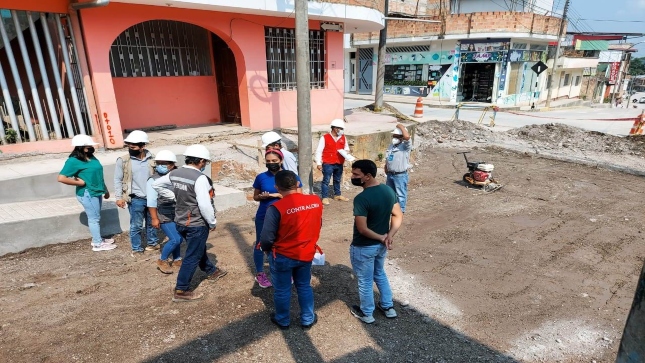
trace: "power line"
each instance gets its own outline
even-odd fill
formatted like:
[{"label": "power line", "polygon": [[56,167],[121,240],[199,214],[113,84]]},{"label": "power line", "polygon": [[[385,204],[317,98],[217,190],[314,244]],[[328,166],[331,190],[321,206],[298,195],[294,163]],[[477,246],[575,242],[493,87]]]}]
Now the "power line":
[{"label": "power line", "polygon": [[580,20],[601,22],[622,22],[641,23],[645,23],[645,20],[627,20],[607,19],[582,19],[582,18],[578,20]]}]

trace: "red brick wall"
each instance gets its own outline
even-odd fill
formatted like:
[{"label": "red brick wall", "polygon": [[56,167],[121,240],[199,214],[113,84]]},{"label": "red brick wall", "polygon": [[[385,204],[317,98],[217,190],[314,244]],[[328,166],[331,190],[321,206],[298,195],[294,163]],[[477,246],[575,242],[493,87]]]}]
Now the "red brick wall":
[{"label": "red brick wall", "polygon": [[379,10],[379,11],[384,12],[384,0],[307,0],[313,2],[317,2],[334,3],[348,5],[361,6]]},{"label": "red brick wall", "polygon": [[[527,33],[557,35],[560,19],[555,17],[523,12],[481,12],[468,14],[452,14],[447,16],[445,22],[445,34],[468,34],[501,32],[512,33]],[[429,23],[401,20],[388,20],[388,39],[437,35],[441,34],[442,23]],[[354,34],[354,41],[378,40],[378,32],[371,33],[360,33]],[[441,20],[439,16],[432,18],[423,18],[430,20]]]}]

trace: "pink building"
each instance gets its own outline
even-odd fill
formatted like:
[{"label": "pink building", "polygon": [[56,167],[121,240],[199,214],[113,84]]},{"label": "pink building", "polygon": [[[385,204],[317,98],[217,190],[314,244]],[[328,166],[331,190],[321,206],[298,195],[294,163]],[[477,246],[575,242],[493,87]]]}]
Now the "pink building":
[{"label": "pink building", "polygon": [[[67,0],[48,0],[46,6],[35,0],[8,0],[0,6],[6,30],[6,40],[13,46],[0,49],[0,63],[8,76],[2,87],[8,94],[3,103],[3,136],[9,128],[18,130],[18,140],[2,138],[2,152],[21,152],[33,150],[61,151],[69,149],[69,137],[84,131],[109,148],[123,147],[123,131],[160,126],[182,127],[223,123],[237,123],[255,130],[296,126],[294,2],[277,0],[85,0],[73,5]],[[343,116],[343,32],[366,32],[381,29],[384,21],[380,2],[368,0],[331,0],[327,1],[309,1],[312,124],[322,124]],[[341,31],[325,31],[321,25],[327,23],[341,25]],[[17,69],[16,78],[10,71],[13,67]],[[27,51],[21,53],[23,43]]]}]

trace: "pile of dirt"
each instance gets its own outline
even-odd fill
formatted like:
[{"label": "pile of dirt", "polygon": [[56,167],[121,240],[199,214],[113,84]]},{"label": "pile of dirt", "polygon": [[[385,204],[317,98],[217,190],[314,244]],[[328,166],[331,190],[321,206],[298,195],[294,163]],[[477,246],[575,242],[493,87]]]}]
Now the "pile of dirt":
[{"label": "pile of dirt", "polygon": [[643,137],[620,137],[593,131],[586,131],[579,128],[561,124],[550,123],[541,125],[529,125],[507,131],[506,134],[514,136],[553,149],[577,149],[581,151],[600,152],[625,155],[640,155],[643,153],[645,144]]},{"label": "pile of dirt", "polygon": [[495,132],[487,126],[480,126],[470,122],[462,121],[451,121],[445,122],[431,121],[418,126],[416,134],[419,138],[416,146],[422,150],[429,147],[435,147],[439,144],[452,147],[456,145],[469,146],[480,144],[487,144],[505,147],[511,145],[516,146],[520,145],[528,149],[548,150],[569,153],[579,154],[600,153],[616,155],[629,155],[640,156],[645,155],[645,136],[621,137],[593,131],[587,131],[579,128],[566,125],[553,123],[538,125],[529,125],[503,132]]}]

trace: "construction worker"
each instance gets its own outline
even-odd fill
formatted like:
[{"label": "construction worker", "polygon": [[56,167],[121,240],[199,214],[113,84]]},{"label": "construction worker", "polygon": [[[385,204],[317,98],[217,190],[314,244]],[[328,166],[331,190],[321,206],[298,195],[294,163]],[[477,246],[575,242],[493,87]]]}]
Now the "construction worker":
[{"label": "construction worker", "polygon": [[323,205],[329,205],[329,181],[333,174],[333,180],[334,194],[333,199],[339,201],[349,201],[349,199],[341,195],[341,183],[343,171],[343,165],[345,160],[352,161],[356,159],[349,153],[349,146],[344,135],[344,121],[341,119],[334,119],[331,123],[331,131],[321,137],[315,155],[315,159],[318,170],[322,171],[323,177],[321,187],[321,195]]},{"label": "construction worker", "polygon": [[150,251],[159,250],[157,231],[151,224],[151,218],[147,208],[146,184],[149,178],[153,175],[155,166],[154,155],[144,147],[149,143],[148,135],[139,129],[131,132],[124,141],[128,148],[128,154],[117,158],[114,177],[116,205],[122,209],[127,205],[130,216],[130,233],[131,253],[132,257],[143,255],[142,237],[145,220],[146,232],[146,250]]},{"label": "construction worker", "polygon": [[[169,274],[179,270],[182,263],[180,252],[180,246],[182,238],[178,232],[174,221],[175,217],[175,200],[163,200],[153,188],[154,181],[160,178],[176,168],[177,158],[173,152],[166,150],[160,150],[155,157],[155,173],[148,179],[147,186],[147,207],[151,217],[151,226],[157,229],[161,229],[168,238],[168,240],[162,249],[160,258],[156,260],[157,269],[164,274]],[[168,260],[172,256],[172,260]]]},{"label": "construction worker", "polygon": [[277,150],[281,151],[284,157],[282,164],[284,170],[288,170],[292,171],[298,175],[297,165],[297,161],[295,155],[289,151],[289,150],[282,146],[281,141],[281,137],[277,132],[271,131],[262,135],[261,139],[262,141],[262,147],[264,147],[266,151],[273,150]]},{"label": "construction worker", "polygon": [[87,215],[89,228],[92,239],[92,250],[96,252],[111,250],[117,247],[116,246],[113,239],[103,239],[100,230],[100,225],[102,198],[108,199],[110,195],[105,184],[103,168],[99,160],[94,157],[95,147],[97,144],[90,136],[81,134],[72,137],[72,145],[74,149],[69,156],[58,176],[57,181],[64,184],[76,186],[76,196],[79,202],[83,207]]},{"label": "construction worker", "polygon": [[377,168],[375,163],[370,160],[357,160],[352,165],[352,176],[351,181],[353,185],[362,187],[363,191],[354,198],[354,231],[350,249],[350,259],[354,273],[357,279],[360,305],[353,305],[350,310],[352,314],[364,323],[369,324],[374,323],[373,311],[375,310],[373,284],[376,283],[379,291],[380,299],[376,307],[383,312],[387,318],[396,318],[397,314],[393,306],[393,296],[384,267],[387,250],[392,248],[393,238],[401,226],[403,215],[394,192],[391,188],[378,182],[376,178]]},{"label": "construction worker", "polygon": [[407,189],[409,177],[408,172],[410,155],[412,148],[410,140],[410,135],[404,125],[398,123],[392,133],[392,140],[391,144],[387,149],[385,155],[385,164],[384,169],[387,177],[386,181],[386,185],[390,186],[396,193],[402,212],[405,213],[408,190]]},{"label": "construction worker", "polygon": [[210,160],[210,153],[207,148],[202,145],[189,145],[184,153],[186,165],[172,171],[156,180],[152,186],[157,192],[160,198],[176,201],[175,218],[176,227],[181,237],[185,239],[187,243],[186,253],[178,273],[176,286],[172,302],[183,302],[197,300],[203,298],[203,293],[198,293],[189,290],[190,283],[195,272],[198,267],[208,275],[207,279],[214,281],[220,279],[228,273],[224,270],[218,268],[210,261],[206,252],[206,243],[210,231],[214,231],[216,227],[216,218],[213,200],[214,192],[212,180],[202,173]]},{"label": "construction worker", "polygon": [[291,290],[292,280],[297,292],[300,309],[300,325],[305,329],[311,328],[317,321],[317,316],[314,312],[314,301],[313,290],[311,286],[311,267],[320,233],[322,222],[322,207],[320,198],[315,195],[305,195],[299,192],[299,179],[293,171],[280,171],[275,176],[275,186],[282,197],[268,208],[260,239],[262,251],[269,252],[272,260],[271,267],[271,275],[273,280],[275,313],[270,315],[270,320],[281,329],[288,329],[290,322],[290,312]]}]

